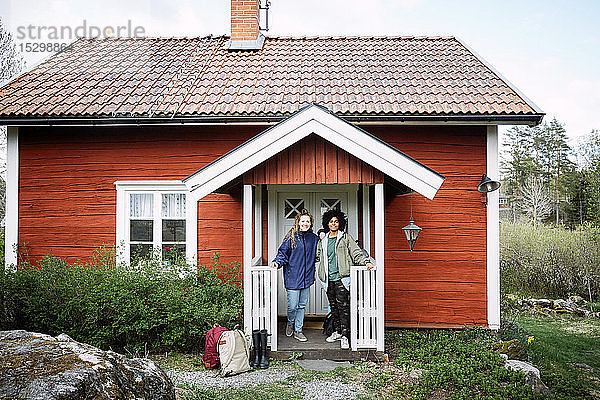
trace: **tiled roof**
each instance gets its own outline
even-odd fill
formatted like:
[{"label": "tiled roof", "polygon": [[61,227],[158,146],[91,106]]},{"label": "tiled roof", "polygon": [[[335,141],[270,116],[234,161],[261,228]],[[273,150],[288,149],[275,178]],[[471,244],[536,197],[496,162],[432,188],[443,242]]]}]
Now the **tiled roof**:
[{"label": "tiled roof", "polygon": [[127,117],[151,118],[164,117],[276,117],[287,116],[312,103],[320,104],[339,116],[532,116],[542,116],[539,111],[454,37],[267,37],[261,51],[228,51],[224,49],[228,36],[196,38],[94,39],[81,39],[74,43],[71,50],[59,53],[0,89],[0,119]]}]

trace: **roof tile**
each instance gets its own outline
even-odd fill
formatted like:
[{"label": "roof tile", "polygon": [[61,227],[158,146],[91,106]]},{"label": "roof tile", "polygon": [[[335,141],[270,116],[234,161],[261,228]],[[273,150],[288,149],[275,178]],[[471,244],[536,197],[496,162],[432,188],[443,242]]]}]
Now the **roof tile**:
[{"label": "roof tile", "polygon": [[267,37],[262,50],[254,52],[230,52],[224,49],[227,36],[199,38],[97,39],[81,39],[74,44],[72,50],[58,54],[0,89],[0,117],[28,116],[33,118],[54,115],[66,117],[111,115],[123,112],[144,116],[154,113],[161,115],[223,116],[230,115],[288,115],[315,101],[341,115],[383,115],[390,114],[457,115],[465,114],[536,115],[536,110],[456,39],[449,37]]}]

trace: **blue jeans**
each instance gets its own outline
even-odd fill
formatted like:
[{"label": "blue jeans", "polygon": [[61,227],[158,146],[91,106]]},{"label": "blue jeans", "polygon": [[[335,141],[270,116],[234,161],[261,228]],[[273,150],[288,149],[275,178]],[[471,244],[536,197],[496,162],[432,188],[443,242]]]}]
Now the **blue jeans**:
[{"label": "blue jeans", "polygon": [[287,312],[288,324],[294,324],[295,331],[302,331],[305,312],[305,309],[307,304],[310,291],[310,286],[309,288],[301,289],[297,290],[287,289],[287,301],[288,305]]}]

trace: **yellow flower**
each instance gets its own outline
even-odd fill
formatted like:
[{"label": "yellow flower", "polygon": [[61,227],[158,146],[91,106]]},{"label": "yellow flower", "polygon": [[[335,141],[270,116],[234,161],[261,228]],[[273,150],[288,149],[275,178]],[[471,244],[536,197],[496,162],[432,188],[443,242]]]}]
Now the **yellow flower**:
[{"label": "yellow flower", "polygon": [[530,344],[534,341],[534,337],[533,336],[529,336],[527,340],[527,343]]}]

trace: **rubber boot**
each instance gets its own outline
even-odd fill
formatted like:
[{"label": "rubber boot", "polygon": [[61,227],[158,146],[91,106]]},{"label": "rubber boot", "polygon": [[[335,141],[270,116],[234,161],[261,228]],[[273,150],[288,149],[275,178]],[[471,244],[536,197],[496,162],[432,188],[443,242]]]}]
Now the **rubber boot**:
[{"label": "rubber boot", "polygon": [[255,356],[253,360],[250,365],[253,369],[258,369],[260,365],[261,343],[261,335],[259,330],[253,330],[252,333],[253,348],[254,350]]},{"label": "rubber boot", "polygon": [[267,337],[268,335],[266,329],[264,329],[260,331],[261,353],[260,351],[260,356],[261,354],[259,367],[262,369],[266,369],[269,365],[269,361],[267,355]]}]

